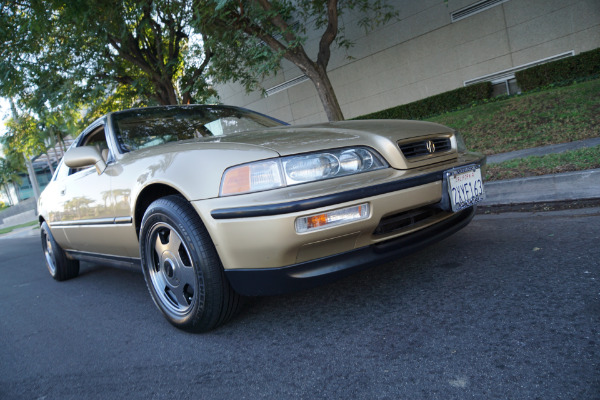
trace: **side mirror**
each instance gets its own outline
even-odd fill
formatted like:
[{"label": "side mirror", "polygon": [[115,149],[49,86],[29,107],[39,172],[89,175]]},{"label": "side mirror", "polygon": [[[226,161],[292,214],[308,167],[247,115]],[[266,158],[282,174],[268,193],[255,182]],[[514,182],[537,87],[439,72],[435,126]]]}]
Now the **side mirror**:
[{"label": "side mirror", "polygon": [[65,153],[64,162],[69,168],[80,168],[84,167],[95,166],[98,174],[100,174],[106,169],[106,164],[97,148],[92,146],[83,146],[70,149]]}]

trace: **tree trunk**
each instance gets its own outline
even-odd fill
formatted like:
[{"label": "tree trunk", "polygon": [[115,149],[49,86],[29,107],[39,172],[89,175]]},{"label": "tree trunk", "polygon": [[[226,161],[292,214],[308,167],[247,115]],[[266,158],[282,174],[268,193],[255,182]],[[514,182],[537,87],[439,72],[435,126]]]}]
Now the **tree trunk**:
[{"label": "tree trunk", "polygon": [[49,167],[52,176],[53,174],[54,176],[54,169],[52,165],[52,162],[50,158],[49,152],[45,152],[47,153],[43,153],[46,155],[47,163]]},{"label": "tree trunk", "polygon": [[8,202],[9,206],[10,206],[14,205],[12,199],[12,197],[10,193],[10,189],[8,185],[9,184],[6,184],[2,185],[6,194],[6,195]]},{"label": "tree trunk", "polygon": [[55,146],[53,146],[52,149],[54,153],[54,157],[56,161],[57,164],[57,166],[60,161],[60,159],[61,159],[59,154],[58,151],[57,151]]},{"label": "tree trunk", "polygon": [[40,190],[39,186],[33,165],[31,161],[28,157],[24,155],[28,171],[28,172],[32,186],[35,199],[37,205],[40,195]]},{"label": "tree trunk", "polygon": [[57,150],[56,145],[53,148],[56,158],[57,164],[61,160],[64,155],[65,149],[65,145],[63,140],[60,134],[55,134],[57,135],[53,135],[54,141],[54,142],[58,144],[58,149],[59,147],[60,152]]},{"label": "tree trunk", "polygon": [[283,57],[294,63],[313,82],[323,106],[326,114],[329,121],[343,121],[344,117],[336,96],[335,92],[327,74],[326,67],[312,61],[306,54],[303,48],[292,51],[288,51]]},{"label": "tree trunk", "polygon": [[336,95],[332,85],[326,72],[319,69],[320,68],[315,68],[315,74],[311,73],[307,74],[315,86],[320,99],[323,105],[326,114],[329,121],[343,121],[344,117]]},{"label": "tree trunk", "polygon": [[177,105],[178,103],[177,95],[173,83],[167,78],[165,78],[160,81],[155,82],[154,84],[156,92],[156,97],[158,101],[161,105]]}]

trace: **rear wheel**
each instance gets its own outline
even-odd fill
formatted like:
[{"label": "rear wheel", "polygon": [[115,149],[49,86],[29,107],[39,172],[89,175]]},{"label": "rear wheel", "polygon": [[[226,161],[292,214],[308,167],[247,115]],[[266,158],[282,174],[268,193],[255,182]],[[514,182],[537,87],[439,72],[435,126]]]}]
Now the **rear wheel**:
[{"label": "rear wheel", "polygon": [[224,274],[222,265],[207,231],[193,207],[184,199],[178,196],[168,196],[152,203],[146,211],[142,220],[140,236],[140,249],[143,271],[149,291],[155,303],[170,323],[179,328],[190,331],[206,331],[214,328],[230,319],[240,307],[240,297],[231,287]]},{"label": "rear wheel", "polygon": [[67,280],[78,276],[80,266],[79,261],[69,259],[64,251],[54,239],[47,223],[43,222],[41,226],[41,240],[47,268],[53,278],[58,281]]}]

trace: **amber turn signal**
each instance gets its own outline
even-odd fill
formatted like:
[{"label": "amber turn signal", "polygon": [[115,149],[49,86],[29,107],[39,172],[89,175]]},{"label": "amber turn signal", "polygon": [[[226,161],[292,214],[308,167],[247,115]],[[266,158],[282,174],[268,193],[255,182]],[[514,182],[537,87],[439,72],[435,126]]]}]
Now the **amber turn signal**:
[{"label": "amber turn signal", "polygon": [[365,219],[369,217],[369,203],[359,205],[331,211],[324,213],[298,218],[295,222],[296,231],[299,233],[303,233],[316,230],[345,224]]}]

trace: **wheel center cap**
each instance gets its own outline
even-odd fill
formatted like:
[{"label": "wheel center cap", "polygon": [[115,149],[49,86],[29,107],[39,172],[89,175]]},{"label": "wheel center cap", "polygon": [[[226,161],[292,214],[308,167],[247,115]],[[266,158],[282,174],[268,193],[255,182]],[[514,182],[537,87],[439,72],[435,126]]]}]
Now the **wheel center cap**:
[{"label": "wheel center cap", "polygon": [[174,268],[171,260],[167,259],[163,264],[163,267],[167,276],[171,279],[174,275]]},{"label": "wheel center cap", "polygon": [[163,274],[171,286],[179,286],[180,280],[178,274],[178,264],[172,253],[166,250],[162,255],[161,260],[161,269]]}]

